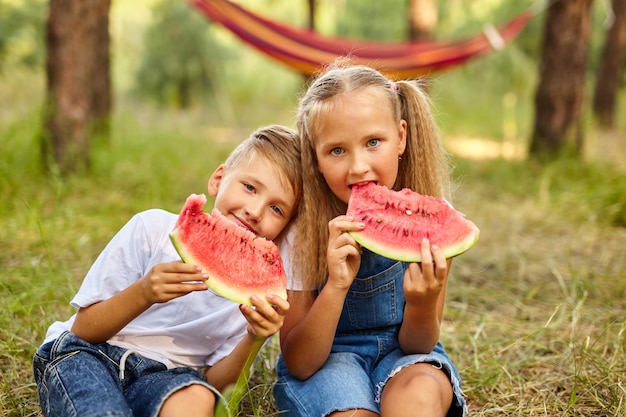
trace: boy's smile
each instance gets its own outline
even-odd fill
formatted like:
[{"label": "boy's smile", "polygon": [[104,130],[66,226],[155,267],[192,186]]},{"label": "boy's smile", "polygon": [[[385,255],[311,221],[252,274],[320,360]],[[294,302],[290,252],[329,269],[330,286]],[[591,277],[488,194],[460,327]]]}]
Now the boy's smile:
[{"label": "boy's smile", "polygon": [[294,191],[279,168],[273,165],[265,158],[255,154],[249,161],[241,163],[233,168],[227,169],[225,165],[218,167],[209,180],[208,188],[209,194],[215,197],[215,207],[224,215],[236,223],[262,237],[272,240],[284,229],[294,214],[296,203],[296,197]]}]

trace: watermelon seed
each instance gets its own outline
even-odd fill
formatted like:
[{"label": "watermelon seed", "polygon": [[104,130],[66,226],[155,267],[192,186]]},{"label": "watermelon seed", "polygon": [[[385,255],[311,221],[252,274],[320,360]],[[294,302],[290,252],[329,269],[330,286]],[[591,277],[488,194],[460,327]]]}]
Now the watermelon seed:
[{"label": "watermelon seed", "polygon": [[378,218],[375,220],[379,223],[382,223],[383,222],[383,218]]},{"label": "watermelon seed", "polygon": [[404,236],[407,236],[408,238],[409,234],[410,234],[408,229],[404,229],[403,232]]},{"label": "watermelon seed", "polygon": [[408,209],[407,208],[406,213],[407,215],[411,215],[412,213],[412,211]]}]

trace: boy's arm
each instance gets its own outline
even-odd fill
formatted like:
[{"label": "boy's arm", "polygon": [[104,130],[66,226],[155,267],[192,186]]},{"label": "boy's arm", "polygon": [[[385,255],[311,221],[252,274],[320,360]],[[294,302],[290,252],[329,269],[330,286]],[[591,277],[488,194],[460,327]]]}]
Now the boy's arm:
[{"label": "boy's arm", "polygon": [[248,322],[248,330],[246,336],[238,343],[230,354],[211,367],[206,370],[205,374],[207,381],[221,392],[229,385],[235,383],[252,350],[258,349],[259,345],[279,331],[283,324],[284,318],[290,307],[287,301],[275,295],[268,295],[267,299],[271,304],[255,296],[251,297],[252,306],[240,305],[240,310]]},{"label": "boy's arm", "polygon": [[208,382],[214,387],[221,392],[231,384],[235,383],[250,353],[258,343],[262,343],[267,339],[258,337],[248,332],[245,337],[238,343],[229,355],[205,371],[205,375]]},{"label": "boy's arm", "polygon": [[200,273],[201,269],[193,265],[186,264],[180,261],[155,265],[146,275],[115,295],[105,300],[80,309],[77,314],[71,330],[75,335],[88,342],[93,344],[107,341],[134,319],[155,303],[162,303],[184,295],[192,291],[199,291],[206,290],[207,286],[202,282],[208,278]]}]

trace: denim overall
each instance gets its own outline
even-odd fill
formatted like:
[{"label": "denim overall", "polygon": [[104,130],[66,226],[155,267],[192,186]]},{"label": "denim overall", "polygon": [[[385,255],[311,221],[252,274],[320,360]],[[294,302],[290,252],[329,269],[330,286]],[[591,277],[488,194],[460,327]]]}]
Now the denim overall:
[{"label": "denim overall", "polygon": [[365,409],[380,414],[380,397],[388,379],[405,367],[416,363],[425,362],[442,369],[450,378],[454,394],[453,403],[448,416],[466,416],[466,406],[461,390],[461,382],[457,371],[439,342],[430,354],[417,354],[405,355],[398,345],[398,334],[403,318],[404,306],[403,279],[407,264],[382,257],[362,248],[360,269],[346,297],[330,355],[323,367],[307,380],[301,381],[290,375],[282,357],[279,357],[276,369],[279,378],[274,387],[276,403],[283,417],[323,417],[333,412],[354,409]]}]

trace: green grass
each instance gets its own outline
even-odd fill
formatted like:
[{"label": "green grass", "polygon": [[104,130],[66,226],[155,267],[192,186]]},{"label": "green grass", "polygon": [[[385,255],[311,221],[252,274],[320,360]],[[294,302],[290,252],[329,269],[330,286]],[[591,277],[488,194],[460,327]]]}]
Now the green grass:
[{"label": "green grass", "polygon": [[[626,164],[626,118],[620,118],[618,132],[589,132],[586,163],[562,159],[544,168],[519,160],[457,158],[455,206],[481,227],[481,242],[453,262],[441,339],[459,369],[472,416],[626,416]],[[189,193],[205,192],[209,174],[237,142],[259,125],[274,122],[292,125],[297,91],[303,82],[299,76],[263,56],[247,49],[222,29],[220,38],[238,52],[224,64],[210,105],[175,114],[127,102],[125,95],[131,90],[141,28],[149,17],[145,8],[127,2],[113,10],[112,30],[117,38],[114,69],[116,109],[111,142],[94,148],[91,172],[66,179],[40,172],[35,137],[41,114],[32,108],[43,100],[44,78],[41,72],[12,68],[3,73],[0,85],[0,367],[0,417],[40,416],[30,361],[51,322],[68,318],[72,311],[69,302],[90,265],[111,237],[135,213],[155,206],[177,212]],[[432,91],[439,122],[450,150],[464,144],[467,155],[480,156],[483,144],[496,153],[511,144],[524,148],[532,126],[536,63],[514,46],[433,78]],[[256,363],[250,391],[242,405],[242,416],[275,416],[271,390],[278,347],[274,340],[263,352]],[[626,90],[621,90],[619,114],[623,114]]]},{"label": "green grass", "polygon": [[[624,416],[626,412],[626,304],[626,256],[626,229],[616,226],[623,217],[625,201],[616,190],[626,190],[625,173],[601,164],[560,160],[547,167],[499,159],[483,160],[456,159],[456,206],[481,227],[481,239],[476,247],[453,261],[442,339],[460,370],[472,416]],[[11,126],[3,135],[4,157],[0,163],[0,263],[2,267],[0,307],[0,416],[40,416],[31,372],[31,357],[51,322],[67,318],[72,311],[68,304],[90,264],[113,234],[135,212],[157,206],[176,212],[189,192],[204,192],[208,175],[225,156],[243,132],[199,132],[178,116],[160,124],[153,119],[144,122],[118,115],[111,143],[95,149],[92,173],[65,179],[39,173],[30,118]],[[270,390],[277,347],[272,343],[257,361],[251,393],[243,399],[244,415],[268,416],[274,412]]]},{"label": "green grass", "polygon": [[[544,167],[517,160],[456,158],[454,204],[481,228],[481,239],[477,246],[453,261],[441,339],[460,370],[472,416],[626,416],[626,256],[626,186],[624,125],[616,133],[590,132],[588,156],[585,163],[562,159]],[[231,129],[228,123],[210,121],[215,114],[200,108],[184,113],[169,113],[117,100],[111,142],[94,146],[91,172],[65,179],[40,172],[35,133],[41,115],[31,107],[38,99],[42,81],[30,82],[27,74],[10,73],[11,82],[0,84],[0,96],[11,98],[12,107],[1,115],[0,209],[0,416],[40,416],[31,370],[31,357],[52,321],[66,319],[73,312],[68,303],[95,257],[132,214],[155,206],[177,212],[189,193],[205,192],[207,178],[237,142],[258,125],[273,122],[291,124],[293,96],[281,107],[276,96],[270,106],[261,106],[262,89],[230,102],[238,115]],[[434,98],[446,143],[451,150],[470,137],[498,147],[510,142],[524,144],[529,124],[529,85],[482,87],[480,64],[472,64],[459,71],[443,75],[434,82]],[[267,346],[256,364],[250,393],[244,398],[242,415],[266,416],[275,414],[271,393],[277,344]],[[508,65],[494,57],[486,66]],[[23,86],[19,95],[10,84]],[[468,155],[481,156],[474,147]]]}]

